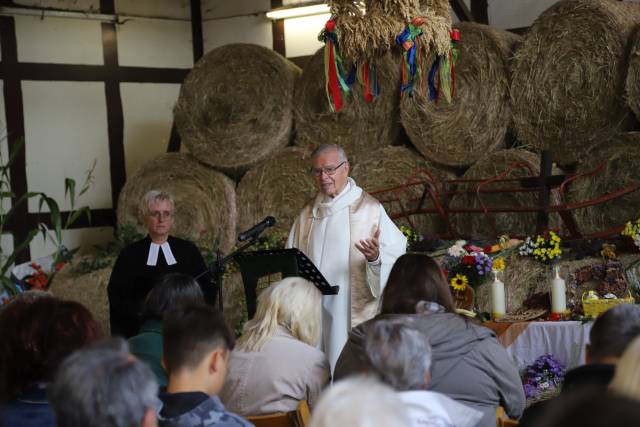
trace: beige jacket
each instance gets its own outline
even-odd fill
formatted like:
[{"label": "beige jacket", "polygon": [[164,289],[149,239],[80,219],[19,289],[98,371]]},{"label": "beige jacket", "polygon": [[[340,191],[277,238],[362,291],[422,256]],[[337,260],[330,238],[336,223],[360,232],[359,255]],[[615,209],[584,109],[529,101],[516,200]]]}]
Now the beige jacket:
[{"label": "beige jacket", "polygon": [[279,327],[275,336],[267,342],[260,352],[249,352],[234,350],[231,355],[226,380],[220,396],[227,410],[244,416],[270,414],[272,413],[294,411],[300,400],[307,400],[311,407],[315,403],[322,389],[330,380],[329,364],[323,352],[294,338],[285,328]]}]

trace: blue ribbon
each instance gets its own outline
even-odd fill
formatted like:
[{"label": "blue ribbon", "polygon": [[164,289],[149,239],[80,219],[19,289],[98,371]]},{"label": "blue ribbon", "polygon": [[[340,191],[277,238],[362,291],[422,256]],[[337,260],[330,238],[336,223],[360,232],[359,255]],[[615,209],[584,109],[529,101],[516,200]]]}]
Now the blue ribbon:
[{"label": "blue ribbon", "polygon": [[437,89],[435,85],[435,78],[438,72],[440,57],[437,57],[432,66],[428,76],[429,98],[430,101],[435,101],[437,98]]}]

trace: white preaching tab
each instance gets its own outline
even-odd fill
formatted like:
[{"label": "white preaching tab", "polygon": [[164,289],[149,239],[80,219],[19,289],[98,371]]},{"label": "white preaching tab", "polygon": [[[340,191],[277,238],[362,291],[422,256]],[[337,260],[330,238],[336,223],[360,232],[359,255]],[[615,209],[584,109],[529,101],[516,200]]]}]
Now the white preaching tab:
[{"label": "white preaching tab", "polygon": [[152,266],[156,266],[159,252],[161,248],[166,261],[168,265],[173,265],[178,263],[172,253],[170,246],[168,242],[166,242],[161,245],[151,242],[147,261],[147,265]]}]

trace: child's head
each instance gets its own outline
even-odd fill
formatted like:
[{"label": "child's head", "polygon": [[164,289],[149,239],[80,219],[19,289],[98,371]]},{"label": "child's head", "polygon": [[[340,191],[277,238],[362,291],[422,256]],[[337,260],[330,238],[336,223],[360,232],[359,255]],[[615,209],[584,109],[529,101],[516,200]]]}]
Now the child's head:
[{"label": "child's head", "polygon": [[217,394],[223,385],[230,351],[234,346],[234,338],[227,327],[221,314],[213,307],[203,305],[189,307],[168,313],[164,320],[163,333],[163,359],[165,368],[170,376],[187,374],[207,375],[210,379],[207,392],[211,395]]}]

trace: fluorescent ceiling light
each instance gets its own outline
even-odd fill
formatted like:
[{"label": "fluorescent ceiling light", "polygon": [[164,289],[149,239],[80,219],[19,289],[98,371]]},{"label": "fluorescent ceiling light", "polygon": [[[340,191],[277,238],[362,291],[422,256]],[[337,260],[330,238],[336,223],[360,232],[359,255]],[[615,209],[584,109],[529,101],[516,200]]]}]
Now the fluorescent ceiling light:
[{"label": "fluorescent ceiling light", "polygon": [[330,9],[327,4],[312,4],[310,5],[288,7],[275,9],[266,13],[267,18],[275,20],[315,15],[324,14],[329,13]]}]

